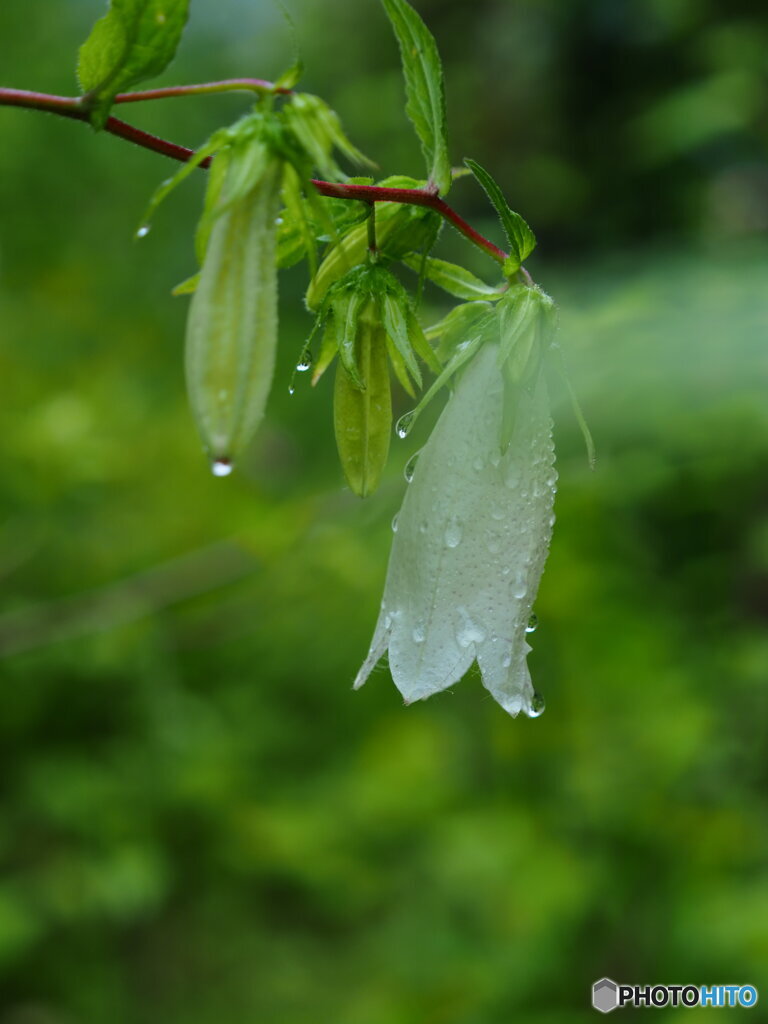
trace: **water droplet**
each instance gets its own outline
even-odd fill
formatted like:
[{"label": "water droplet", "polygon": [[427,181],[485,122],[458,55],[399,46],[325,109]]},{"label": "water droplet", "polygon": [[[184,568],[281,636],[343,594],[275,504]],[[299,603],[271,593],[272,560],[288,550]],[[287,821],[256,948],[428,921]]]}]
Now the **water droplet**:
[{"label": "water droplet", "polygon": [[479,455],[473,462],[473,466],[474,470],[478,472],[482,470],[485,464],[483,458]]},{"label": "water droplet", "polygon": [[312,354],[309,349],[305,349],[302,353],[295,369],[299,372],[306,372],[312,367]]},{"label": "water droplet", "polygon": [[497,538],[493,538],[488,541],[487,548],[488,552],[493,555],[497,555],[501,552],[502,546],[501,542]]},{"label": "water droplet", "polygon": [[538,624],[538,618],[536,614],[532,613],[530,617],[526,626],[525,633],[532,633],[536,631]]},{"label": "water droplet", "polygon": [[512,660],[511,653],[507,653],[503,658],[502,663],[503,668],[509,668],[511,664]]},{"label": "water droplet", "polygon": [[412,634],[412,638],[415,644],[419,644],[423,643],[425,639],[425,631],[424,627],[422,623],[418,623],[414,628]]},{"label": "water droplet", "polygon": [[484,641],[486,637],[486,632],[482,627],[472,620],[465,608],[458,608],[463,619],[463,623],[456,633],[456,640],[460,647],[465,648],[469,647],[472,643],[480,643]]},{"label": "water droplet", "polygon": [[396,513],[391,522],[391,527],[392,531],[396,533],[398,528],[398,523],[399,515]]},{"label": "water droplet", "polygon": [[147,224],[144,224],[137,229],[135,237],[138,239],[142,239],[148,235],[151,229],[151,225]]},{"label": "water droplet", "polygon": [[529,718],[536,718],[544,713],[546,706],[545,700],[541,693],[535,690],[526,712]]},{"label": "water droplet", "polygon": [[214,476],[219,477],[225,477],[231,474],[233,467],[231,460],[224,458],[219,458],[212,461],[211,470]]},{"label": "water droplet", "polygon": [[462,537],[462,528],[460,523],[455,519],[451,519],[446,528],[444,538],[446,546],[450,548],[455,548],[460,544]]},{"label": "water droplet", "polygon": [[527,592],[527,584],[525,580],[518,578],[515,584],[514,597],[518,599],[522,599],[526,596]]},{"label": "water droplet", "polygon": [[429,525],[427,520],[422,520],[419,526],[419,532],[424,535],[428,529],[428,525]]},{"label": "water droplet", "polygon": [[275,224],[276,226],[280,226],[284,223],[283,218],[278,216],[275,220]]},{"label": "water droplet", "polygon": [[410,457],[404,468],[404,475],[406,482],[410,483],[413,478],[420,453],[418,452]]},{"label": "water droplet", "polygon": [[407,437],[413,424],[415,416],[415,411],[412,410],[402,415],[398,420],[396,426],[396,434],[402,439]]},{"label": "water droplet", "polygon": [[507,515],[506,510],[501,507],[494,507],[491,511],[491,517],[496,521],[501,521],[505,519]]},{"label": "water droplet", "polygon": [[295,387],[293,383],[294,382],[291,382],[288,387],[288,394],[292,396],[295,392]]}]

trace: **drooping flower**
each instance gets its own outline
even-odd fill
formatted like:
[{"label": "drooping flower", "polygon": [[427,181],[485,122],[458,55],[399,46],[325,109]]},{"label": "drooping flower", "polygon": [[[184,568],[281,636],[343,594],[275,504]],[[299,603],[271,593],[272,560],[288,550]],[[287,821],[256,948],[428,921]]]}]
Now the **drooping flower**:
[{"label": "drooping flower", "polygon": [[[502,369],[504,350],[497,341],[480,345],[466,367],[419,457],[397,521],[383,599],[371,647],[354,685],[361,687],[380,658],[387,652],[393,679],[407,703],[426,698],[456,683],[476,660],[485,687],[511,716],[522,711],[535,718],[543,709],[543,702],[532,686],[526,659],[530,649],[526,637],[552,531],[556,475],[548,400],[540,359],[514,390]],[[511,420],[505,405],[514,400],[516,406]]]}]

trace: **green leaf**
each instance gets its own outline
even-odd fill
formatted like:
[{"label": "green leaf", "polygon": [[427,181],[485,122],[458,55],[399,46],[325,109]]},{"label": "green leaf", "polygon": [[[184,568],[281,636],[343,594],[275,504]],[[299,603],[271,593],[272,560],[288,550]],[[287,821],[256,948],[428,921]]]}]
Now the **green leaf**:
[{"label": "green leaf", "polygon": [[313,368],[311,382],[313,387],[317,384],[320,379],[332,362],[338,351],[338,344],[336,331],[332,319],[326,323],[318,357],[315,361]]},{"label": "green leaf", "polygon": [[371,162],[353,145],[344,133],[339,117],[325,102],[315,95],[304,93],[294,93],[284,107],[283,117],[301,151],[305,154],[305,161],[319,170],[324,177],[333,180],[345,180],[346,176],[341,171],[333,158],[333,150],[336,149],[353,162],[372,166]]},{"label": "green leaf", "polygon": [[196,290],[199,284],[201,272],[199,271],[181,282],[173,288],[171,294],[175,297],[189,294],[193,294]]},{"label": "green leaf", "polygon": [[479,349],[484,339],[480,334],[462,343],[456,350],[450,360],[422,397],[414,410],[410,413],[407,430],[411,429],[420,415],[435,396]]},{"label": "green leaf", "polygon": [[414,271],[420,272],[423,263],[427,278],[451,295],[464,300],[491,300],[501,298],[507,285],[496,287],[488,285],[465,268],[440,259],[428,257],[424,263],[420,255],[406,255],[402,261]]},{"label": "green leaf", "polygon": [[379,307],[382,321],[387,335],[402,358],[409,372],[420,388],[421,385],[421,374],[410,340],[408,319],[407,297],[393,294],[383,294],[378,297]]},{"label": "green leaf", "polygon": [[495,328],[495,317],[491,303],[484,301],[473,301],[453,308],[443,319],[426,330],[425,335],[429,341],[440,340],[435,353],[442,364],[446,363],[461,343],[468,337],[473,337],[479,332],[485,335],[491,327]]},{"label": "green leaf", "polygon": [[[152,196],[143,216],[141,225],[136,234],[141,237],[147,233],[151,219],[158,207],[172,191],[188,177],[207,157],[212,156],[225,145],[228,138],[226,128],[214,133],[203,146],[196,150],[192,157],[184,163],[174,175],[161,183]],[[216,181],[220,180],[217,174]]]},{"label": "green leaf", "polygon": [[298,232],[301,246],[301,253],[308,258],[312,274],[317,272],[317,255],[314,228],[310,221],[302,192],[301,181],[294,167],[287,163],[284,168],[283,189],[282,193],[285,206],[282,216],[281,234],[284,228],[292,228]]},{"label": "green leaf", "polygon": [[467,158],[465,162],[485,191],[497,212],[505,231],[510,249],[510,257],[504,262],[504,272],[509,276],[515,273],[536,246],[536,238],[526,221],[518,214],[510,209],[499,186],[489,173],[475,161]]},{"label": "green leaf", "polygon": [[110,0],[109,10],[94,26],[90,35],[80,49],[77,72],[82,91],[91,97],[90,120],[96,129],[103,127],[109,115],[109,110],[116,95],[145,80],[159,75],[173,59],[188,16],[189,0]]},{"label": "green leaf", "polygon": [[275,84],[278,88],[285,89],[293,89],[300,79],[304,70],[303,63],[299,58],[275,80]]},{"label": "green leaf", "polygon": [[429,178],[442,194],[448,193],[451,183],[451,168],[447,147],[445,94],[441,62],[434,38],[416,11],[404,0],[381,0],[397,37],[400,48],[407,95],[406,112],[412,123],[421,142],[428,169]]},{"label": "green leaf", "polygon": [[332,315],[335,326],[340,361],[356,388],[365,391],[365,383],[357,363],[356,342],[361,312],[367,301],[366,296],[354,290],[340,290],[331,303]]}]

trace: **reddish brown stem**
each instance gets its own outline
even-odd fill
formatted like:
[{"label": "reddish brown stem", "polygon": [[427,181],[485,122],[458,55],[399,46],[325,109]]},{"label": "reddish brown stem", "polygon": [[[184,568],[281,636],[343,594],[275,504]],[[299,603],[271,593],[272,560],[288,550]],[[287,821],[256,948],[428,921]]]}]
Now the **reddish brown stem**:
[{"label": "reddish brown stem", "polygon": [[426,207],[434,210],[455,226],[467,238],[490,255],[498,262],[503,263],[507,257],[506,253],[483,236],[473,228],[435,192],[427,189],[405,189],[329,182],[313,179],[312,183],[320,194],[329,197],[370,202],[395,202]]},{"label": "reddish brown stem", "polygon": [[[465,237],[502,265],[507,256],[505,252],[478,232],[467,222],[432,189],[405,189],[330,182],[312,179],[312,183],[319,194],[329,197],[367,202],[394,202],[430,208],[447,220]],[[81,121],[89,121],[88,107],[82,98],[65,97],[22,90],[0,88],[0,104],[40,110]],[[176,87],[132,93],[120,94],[115,101],[120,103],[238,89],[274,91],[286,93],[291,91],[257,79],[234,79],[216,83]],[[194,150],[181,146],[148,133],[110,115],[104,127],[107,132],[145,148],[181,162],[189,160],[194,154]],[[210,164],[211,158],[207,158],[198,165],[206,169]]]}]

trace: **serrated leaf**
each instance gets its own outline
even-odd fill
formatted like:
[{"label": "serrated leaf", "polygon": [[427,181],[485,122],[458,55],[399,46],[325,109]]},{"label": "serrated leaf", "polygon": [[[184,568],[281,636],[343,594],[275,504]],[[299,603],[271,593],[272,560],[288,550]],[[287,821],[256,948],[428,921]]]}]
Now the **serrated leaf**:
[{"label": "serrated leaf", "polygon": [[400,297],[392,294],[384,294],[379,296],[379,307],[381,318],[387,335],[402,358],[409,372],[420,388],[421,385],[421,374],[409,336],[408,311]]},{"label": "serrated leaf", "polygon": [[294,167],[287,163],[284,169],[283,188],[282,193],[285,207],[281,229],[293,227],[298,233],[301,243],[301,253],[308,258],[312,275],[317,272],[317,254],[315,240],[315,231],[307,212],[307,206],[304,200],[300,179]]},{"label": "serrated leaf", "polygon": [[436,285],[455,297],[466,300],[492,300],[500,298],[504,293],[505,286],[495,287],[488,285],[465,268],[440,259],[429,257],[424,261],[421,256],[407,255],[402,259],[406,265],[417,273],[421,271],[423,264],[425,276]]},{"label": "serrated leaf", "polygon": [[172,191],[188,177],[207,157],[212,156],[225,145],[227,138],[227,130],[219,130],[182,165],[173,176],[163,181],[153,194],[145,211],[138,233],[141,234],[145,233],[153,215],[158,207]]},{"label": "serrated leaf", "polygon": [[332,315],[335,327],[340,360],[350,378],[359,390],[365,390],[365,383],[362,377],[357,363],[356,350],[356,341],[362,307],[367,301],[366,297],[358,292],[350,291],[340,291],[331,302]]},{"label": "serrated leaf", "polygon": [[472,337],[478,333],[485,333],[485,325],[490,326],[495,319],[492,304],[485,301],[475,301],[455,306],[442,320],[425,330],[425,337],[431,341],[440,339],[435,353],[441,364],[446,363],[452,356],[457,347],[468,337]]},{"label": "serrated leaf", "polygon": [[414,312],[410,310],[408,318],[409,339],[413,348],[416,353],[435,374],[441,371],[442,365],[438,359],[434,351],[430,345],[420,324]]},{"label": "serrated leaf", "polygon": [[338,115],[319,97],[306,93],[296,93],[291,96],[283,111],[283,117],[301,151],[306,155],[299,160],[317,167],[324,177],[333,180],[344,180],[346,176],[341,171],[333,158],[333,150],[337,149],[353,162],[371,165],[370,161],[354,146],[344,133]]},{"label": "serrated leaf", "polygon": [[406,112],[421,142],[427,166],[429,179],[438,189],[441,194],[447,193],[451,184],[451,169],[447,145],[445,94],[442,67],[435,40],[419,15],[405,0],[381,0],[397,37],[400,49],[407,96]]},{"label": "serrated leaf", "polygon": [[199,284],[201,273],[202,272],[198,271],[174,287],[171,292],[172,296],[176,297],[189,294],[193,294],[196,290]]},{"label": "serrated leaf", "polygon": [[82,91],[91,97],[90,120],[95,128],[102,128],[107,119],[112,102],[117,94],[161,73],[173,59],[188,17],[189,0],[110,0],[109,10],[94,26],[88,38],[80,48],[77,72]]},{"label": "serrated leaf", "polygon": [[449,361],[422,397],[415,409],[410,413],[408,428],[409,432],[416,420],[435,396],[479,349],[483,341],[482,336],[478,335],[467,340],[458,347]]},{"label": "serrated leaf", "polygon": [[525,220],[518,214],[510,209],[501,189],[491,175],[475,161],[467,158],[465,162],[488,196],[499,216],[506,235],[510,249],[510,255],[504,264],[504,272],[509,276],[516,272],[537,245],[535,235]]},{"label": "serrated leaf", "polygon": [[338,351],[338,342],[335,327],[332,321],[326,323],[319,354],[314,364],[311,381],[313,387],[317,384],[320,379],[332,362]]},{"label": "serrated leaf", "polygon": [[275,81],[275,86],[281,89],[294,89],[301,77],[304,70],[303,62],[298,58],[294,63],[283,72]]},{"label": "serrated leaf", "polygon": [[410,397],[415,398],[415,391],[404,360],[402,356],[395,346],[390,336],[386,335],[387,352],[396,377],[403,388]]}]

